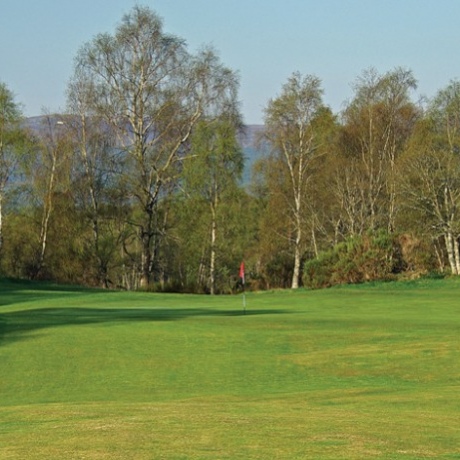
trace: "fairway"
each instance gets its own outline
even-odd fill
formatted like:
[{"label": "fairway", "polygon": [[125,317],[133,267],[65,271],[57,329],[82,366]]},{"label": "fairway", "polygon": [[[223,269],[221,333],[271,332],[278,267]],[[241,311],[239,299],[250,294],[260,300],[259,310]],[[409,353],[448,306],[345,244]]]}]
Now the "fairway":
[{"label": "fairway", "polygon": [[115,292],[59,287],[54,285],[0,281],[0,459],[323,459],[460,459],[460,283],[454,279],[340,287],[321,291],[289,291],[247,293],[247,311],[244,315],[241,296],[209,296]]}]

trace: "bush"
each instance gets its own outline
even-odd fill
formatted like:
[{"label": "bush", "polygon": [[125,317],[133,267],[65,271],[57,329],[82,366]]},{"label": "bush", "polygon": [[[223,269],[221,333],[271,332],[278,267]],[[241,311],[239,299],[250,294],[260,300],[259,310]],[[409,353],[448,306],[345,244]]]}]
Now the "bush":
[{"label": "bush", "polygon": [[305,286],[315,289],[339,284],[360,283],[365,281],[382,280],[390,279],[403,270],[405,265],[399,241],[396,236],[381,231],[359,236],[352,237],[337,245],[329,251],[324,252],[316,259],[305,262],[303,281]]},{"label": "bush", "polygon": [[332,250],[330,251],[321,253],[317,259],[310,260],[305,263],[303,281],[305,286],[315,289],[329,287],[333,284],[333,271],[334,267],[338,261],[338,255],[336,251]]}]

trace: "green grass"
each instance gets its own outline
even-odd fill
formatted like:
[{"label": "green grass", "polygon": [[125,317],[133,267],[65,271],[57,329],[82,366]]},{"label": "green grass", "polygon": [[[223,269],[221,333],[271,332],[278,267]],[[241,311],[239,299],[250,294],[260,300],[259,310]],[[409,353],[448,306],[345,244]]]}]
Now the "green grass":
[{"label": "green grass", "polygon": [[241,296],[205,296],[112,292],[58,287],[48,284],[18,283],[0,280],[0,459],[402,459],[460,459],[460,280],[437,280],[342,287],[320,291],[247,293],[248,314],[243,315]]}]

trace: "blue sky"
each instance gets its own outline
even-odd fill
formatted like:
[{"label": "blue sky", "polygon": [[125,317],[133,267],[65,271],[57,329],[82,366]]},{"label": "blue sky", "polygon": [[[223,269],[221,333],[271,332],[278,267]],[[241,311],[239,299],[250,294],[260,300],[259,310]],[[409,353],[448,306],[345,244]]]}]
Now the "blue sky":
[{"label": "blue sky", "polygon": [[287,78],[295,71],[318,76],[323,82],[324,100],[336,113],[352,95],[351,85],[364,70],[374,66],[380,73],[401,66],[412,70],[420,85],[415,96],[431,97],[452,79],[460,78],[460,0],[178,0],[0,0],[0,81],[7,84],[23,107],[26,116],[65,110],[65,89],[72,72],[73,60],[79,48],[100,32],[113,32],[123,15],[136,4],[147,5],[163,18],[165,30],[184,38],[193,52],[206,43],[213,45],[226,65],[240,73],[240,97],[245,123],[262,123],[264,108],[270,98],[276,97]]}]

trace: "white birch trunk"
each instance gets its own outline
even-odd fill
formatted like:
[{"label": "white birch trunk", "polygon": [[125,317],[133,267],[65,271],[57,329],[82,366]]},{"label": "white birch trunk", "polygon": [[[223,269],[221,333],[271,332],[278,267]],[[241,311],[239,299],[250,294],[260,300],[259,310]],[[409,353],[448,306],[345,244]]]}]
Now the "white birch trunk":
[{"label": "white birch trunk", "polygon": [[455,237],[453,237],[454,243],[454,256],[456,268],[456,274],[459,275],[460,273],[460,260],[459,243],[457,238]]},{"label": "white birch trunk", "polygon": [[300,250],[300,244],[301,238],[300,231],[297,232],[295,247],[294,262],[294,266],[292,282],[291,288],[296,290],[299,286],[300,270],[301,257]]},{"label": "white birch trunk", "polygon": [[299,286],[300,271],[301,257],[301,253],[302,231],[301,223],[300,206],[300,198],[297,203],[296,210],[296,233],[294,253],[294,261],[293,274],[291,288],[296,290]]},{"label": "white birch trunk", "polygon": [[446,249],[448,256],[449,263],[451,270],[452,274],[457,275],[460,273],[457,271],[457,267],[455,259],[455,254],[453,237],[451,231],[447,231],[446,236],[445,234]]},{"label": "white birch trunk", "polygon": [[50,175],[45,199],[43,215],[41,226],[40,237],[40,249],[39,258],[36,270],[35,276],[38,276],[42,269],[44,264],[47,242],[48,231],[49,227],[49,223],[52,212],[52,196],[54,188],[55,177],[56,171],[57,156],[57,152],[53,150],[52,155],[53,155]]},{"label": "white birch trunk", "polygon": [[211,228],[210,254],[210,294],[213,295],[215,294],[215,281],[216,259],[216,248],[217,230],[216,207],[217,203],[213,203],[211,206],[212,217]]}]

